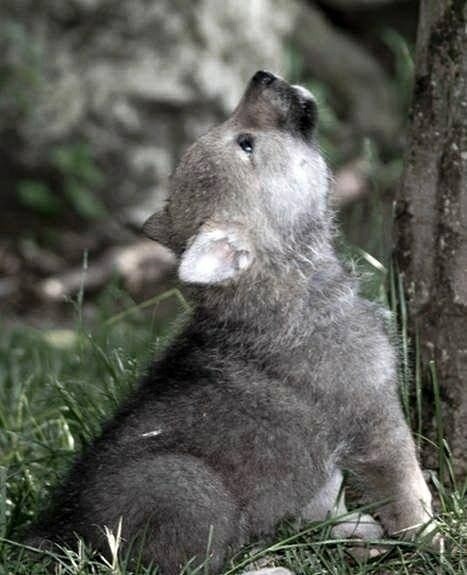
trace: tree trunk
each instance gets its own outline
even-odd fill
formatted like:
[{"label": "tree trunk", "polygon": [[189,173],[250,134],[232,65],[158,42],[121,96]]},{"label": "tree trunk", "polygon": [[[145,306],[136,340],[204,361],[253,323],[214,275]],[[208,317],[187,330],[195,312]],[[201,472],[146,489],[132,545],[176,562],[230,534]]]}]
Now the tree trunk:
[{"label": "tree trunk", "polygon": [[396,225],[398,262],[404,276],[411,316],[422,342],[422,357],[425,361],[434,359],[440,383],[447,439],[454,456],[456,475],[466,476],[467,466],[467,174],[467,6],[464,0],[421,0],[415,67],[415,87],[405,171],[398,201]]}]

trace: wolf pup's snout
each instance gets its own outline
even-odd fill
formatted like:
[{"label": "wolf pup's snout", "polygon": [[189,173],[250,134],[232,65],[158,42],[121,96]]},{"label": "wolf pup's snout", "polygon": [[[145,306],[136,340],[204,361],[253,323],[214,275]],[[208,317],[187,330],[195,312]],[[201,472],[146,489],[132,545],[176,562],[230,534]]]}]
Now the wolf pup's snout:
[{"label": "wolf pup's snout", "polygon": [[243,97],[235,113],[238,118],[256,127],[270,129],[281,129],[310,141],[313,135],[317,119],[317,108],[314,98],[308,90],[301,86],[291,85],[280,77],[266,71],[260,70],[254,74],[250,81]]},{"label": "wolf pup's snout", "polygon": [[257,84],[268,85],[272,84],[277,77],[272,73],[267,71],[261,70],[260,70],[253,75],[251,82]]}]

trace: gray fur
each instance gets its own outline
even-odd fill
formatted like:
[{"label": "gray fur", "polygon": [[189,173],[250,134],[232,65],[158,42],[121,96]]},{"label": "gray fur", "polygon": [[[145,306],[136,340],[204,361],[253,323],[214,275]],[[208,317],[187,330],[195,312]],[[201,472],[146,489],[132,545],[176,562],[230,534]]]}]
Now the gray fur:
[{"label": "gray fur", "polygon": [[[248,541],[272,532],[277,522],[287,517],[324,520],[328,513],[341,513],[346,508],[335,504],[344,467],[358,477],[368,499],[389,501],[378,512],[386,531],[406,534],[431,518],[430,494],[416,460],[414,444],[402,414],[397,390],[396,353],[386,334],[379,309],[357,296],[357,285],[337,259],[332,246],[332,218],[327,205],[328,171],[313,138],[317,109],[310,95],[263,71],[254,76],[233,116],[204,136],[185,153],[173,177],[165,211],[148,221],[146,233],[169,244],[181,257],[181,278],[190,282],[189,293],[196,306],[191,323],[153,367],[134,396],[74,466],[52,511],[37,528],[38,537],[71,542],[75,531],[99,549],[104,550],[103,526],[115,529],[121,516],[125,542],[144,532],[143,558],[160,564],[164,574],[173,575],[191,556],[202,562],[211,530],[211,569],[218,572],[229,553]],[[252,153],[242,150],[236,137],[248,133],[255,139]],[[341,528],[337,533],[366,534],[360,517],[352,525]],[[199,262],[207,253],[211,259],[200,267]],[[380,533],[371,521],[370,534]]]}]

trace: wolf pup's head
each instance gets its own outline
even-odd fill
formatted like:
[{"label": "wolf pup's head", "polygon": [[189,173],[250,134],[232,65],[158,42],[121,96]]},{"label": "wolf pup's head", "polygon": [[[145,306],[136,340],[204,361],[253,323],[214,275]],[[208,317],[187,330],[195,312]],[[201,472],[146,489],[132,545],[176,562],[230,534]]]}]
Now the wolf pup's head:
[{"label": "wolf pup's head", "polygon": [[317,119],[317,107],[312,95],[301,86],[293,86],[269,72],[259,71],[252,77],[242,98],[230,118],[201,137],[184,154],[171,180],[169,195],[164,209],[150,217],[143,227],[146,235],[172,248],[181,257],[178,274],[182,281],[194,284],[220,284],[233,282],[242,276],[254,275],[274,264],[277,253],[285,254],[289,245],[297,246],[310,230],[325,219],[328,171],[315,143],[314,136]]}]

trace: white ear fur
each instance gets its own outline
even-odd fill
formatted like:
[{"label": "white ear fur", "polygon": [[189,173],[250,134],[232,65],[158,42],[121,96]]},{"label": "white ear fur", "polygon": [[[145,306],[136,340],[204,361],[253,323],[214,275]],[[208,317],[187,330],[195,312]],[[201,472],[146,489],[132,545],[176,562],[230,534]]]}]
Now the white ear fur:
[{"label": "white ear fur", "polygon": [[236,277],[249,267],[253,260],[252,250],[247,239],[241,236],[238,229],[227,227],[210,227],[204,226],[194,238],[191,244],[182,256],[178,272],[180,280],[187,283],[202,284],[216,284]]}]

